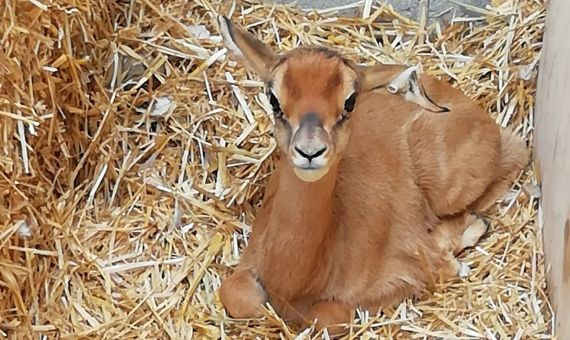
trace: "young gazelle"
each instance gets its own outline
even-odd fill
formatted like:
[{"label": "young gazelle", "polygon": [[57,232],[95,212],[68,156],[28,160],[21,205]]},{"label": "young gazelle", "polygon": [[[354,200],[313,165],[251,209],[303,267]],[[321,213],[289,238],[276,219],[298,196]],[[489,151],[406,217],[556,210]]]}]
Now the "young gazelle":
[{"label": "young gazelle", "polygon": [[397,303],[421,291],[439,274],[449,277],[458,275],[459,263],[454,256],[463,249],[474,245],[487,230],[486,222],[474,216],[487,208],[505,192],[525,165],[528,157],[524,143],[509,132],[503,131],[471,100],[445,82],[420,73],[420,69],[394,65],[358,66],[333,51],[319,47],[302,47],[278,55],[245,30],[232,24],[226,17],[218,17],[220,32],[229,51],[260,76],[265,83],[276,120],[275,134],[282,157],[267,185],[263,206],[258,212],[249,243],[235,272],[221,284],[220,298],[228,313],[235,318],[261,317],[264,303],[269,302],[283,318],[300,323],[308,323],[316,319],[318,328],[349,322],[355,307],[375,309]]}]

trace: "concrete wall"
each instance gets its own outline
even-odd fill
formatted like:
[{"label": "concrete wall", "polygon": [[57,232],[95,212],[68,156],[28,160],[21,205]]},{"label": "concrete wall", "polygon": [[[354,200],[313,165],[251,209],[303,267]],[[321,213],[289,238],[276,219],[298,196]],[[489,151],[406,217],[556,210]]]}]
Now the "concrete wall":
[{"label": "concrete wall", "polygon": [[544,245],[547,263],[551,268],[548,278],[548,283],[553,304],[557,311],[557,332],[559,339],[570,339],[570,190],[570,39],[568,39],[568,18],[570,14],[570,0],[550,0],[547,15],[543,51],[540,67],[537,101],[536,122],[536,155],[541,164],[543,198],[542,203],[544,219]]},{"label": "concrete wall", "polygon": [[[356,0],[264,0],[267,2],[274,2],[282,4],[291,4],[295,3],[301,8],[321,9],[340,6],[357,2]],[[456,11],[457,14],[463,16],[479,16],[479,14],[470,11],[464,7],[456,5],[446,0],[429,0],[430,18],[434,19],[438,19],[436,16],[450,8]],[[409,17],[418,20],[418,6],[419,0],[375,0],[376,3],[385,2],[390,4],[399,12]],[[464,4],[471,5],[483,8],[489,3],[489,0],[460,0]]]}]

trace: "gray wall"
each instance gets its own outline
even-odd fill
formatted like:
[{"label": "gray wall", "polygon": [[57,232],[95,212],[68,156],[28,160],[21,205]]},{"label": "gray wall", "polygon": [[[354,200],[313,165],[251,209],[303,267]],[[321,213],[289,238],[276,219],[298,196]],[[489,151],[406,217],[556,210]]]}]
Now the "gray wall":
[{"label": "gray wall", "polygon": [[[265,0],[265,2],[274,2],[282,4],[297,4],[300,8],[309,9],[320,9],[340,6],[357,2],[354,0]],[[429,0],[430,18],[437,19],[435,16],[450,8],[455,9],[457,14],[468,16],[479,16],[479,15],[466,9],[465,7],[456,5],[446,0]],[[385,2],[390,4],[399,12],[413,19],[418,19],[418,6],[419,0],[376,0],[375,3]],[[462,3],[483,8],[489,3],[489,0],[461,0]]]}]

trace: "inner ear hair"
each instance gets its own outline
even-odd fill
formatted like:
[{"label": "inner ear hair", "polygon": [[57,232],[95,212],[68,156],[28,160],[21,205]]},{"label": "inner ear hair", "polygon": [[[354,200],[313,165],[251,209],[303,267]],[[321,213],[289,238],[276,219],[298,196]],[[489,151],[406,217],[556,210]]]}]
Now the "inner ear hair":
[{"label": "inner ear hair", "polygon": [[439,113],[449,112],[449,109],[443,106],[436,104],[428,95],[420,79],[421,69],[420,64],[406,69],[400,74],[388,83],[386,86],[387,91],[394,94],[403,93],[406,100],[411,101],[419,105],[426,110]]},{"label": "inner ear hair", "polygon": [[275,52],[251,33],[238,25],[234,25],[226,16],[220,15],[217,18],[219,29],[221,35],[225,46],[233,55],[247,67],[256,73],[263,81],[268,81],[270,69],[277,57]]}]

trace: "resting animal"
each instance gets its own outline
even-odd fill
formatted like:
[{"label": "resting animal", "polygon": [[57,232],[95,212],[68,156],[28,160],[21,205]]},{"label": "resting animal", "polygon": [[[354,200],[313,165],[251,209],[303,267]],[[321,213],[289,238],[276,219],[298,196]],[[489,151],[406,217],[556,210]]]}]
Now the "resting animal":
[{"label": "resting animal", "polygon": [[[276,121],[274,131],[282,157],[268,183],[263,204],[256,217],[249,242],[234,273],[223,282],[219,292],[221,301],[230,315],[237,318],[260,317],[265,303],[269,302],[283,318],[305,325],[315,320],[318,328],[350,322],[356,307],[375,309],[395,304],[422,291],[435,276],[442,275],[447,278],[457,276],[460,268],[456,255],[464,249],[474,245],[487,230],[487,222],[478,216],[504,194],[529,160],[524,142],[509,131],[500,129],[476,103],[447,83],[422,73],[417,67],[393,65],[358,66],[338,53],[322,47],[300,47],[286,53],[278,54],[248,32],[222,16],[218,18],[221,35],[228,50],[264,81]],[[329,331],[341,331],[330,326]]]}]

